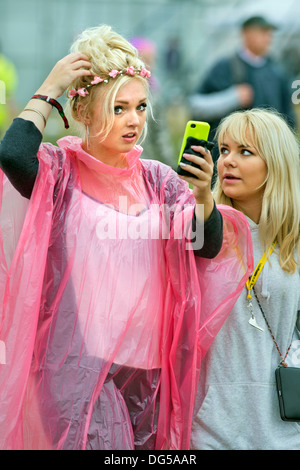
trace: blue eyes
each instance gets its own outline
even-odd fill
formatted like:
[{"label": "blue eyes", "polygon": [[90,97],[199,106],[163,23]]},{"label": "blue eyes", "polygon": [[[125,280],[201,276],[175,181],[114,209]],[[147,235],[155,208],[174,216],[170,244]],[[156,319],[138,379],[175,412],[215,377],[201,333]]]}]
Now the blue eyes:
[{"label": "blue eyes", "polygon": [[[119,115],[124,111],[125,107],[120,105],[114,107],[114,113],[117,115]],[[142,103],[136,108],[138,112],[139,111],[145,111],[147,107],[147,103]]]},{"label": "blue eyes", "polygon": [[[244,148],[245,149],[242,149],[238,152],[242,155],[249,156],[254,154],[250,151]],[[228,148],[222,147],[220,149],[220,154],[226,155],[230,153],[230,150]]]}]

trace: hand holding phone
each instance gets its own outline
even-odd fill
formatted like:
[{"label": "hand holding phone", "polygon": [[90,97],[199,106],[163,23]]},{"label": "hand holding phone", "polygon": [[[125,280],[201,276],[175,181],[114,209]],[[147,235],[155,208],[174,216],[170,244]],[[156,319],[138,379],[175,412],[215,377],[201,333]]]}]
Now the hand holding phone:
[{"label": "hand holding phone", "polygon": [[213,142],[208,142],[207,140],[210,128],[209,124],[205,122],[193,121],[189,121],[186,126],[181,148],[179,156],[178,164],[177,173],[182,176],[193,176],[189,172],[184,170],[180,165],[180,162],[199,168],[199,166],[183,157],[183,154],[191,154],[200,157],[204,158],[200,153],[193,150],[190,146],[201,146],[211,151],[214,146]]},{"label": "hand holding phone", "polygon": [[[185,154],[189,154],[204,158],[199,152],[197,152],[190,147],[193,146],[200,146],[210,151],[214,146],[214,144],[205,140],[202,140],[191,137],[188,137],[187,140],[185,148],[184,148],[182,156],[179,163],[185,163],[185,164],[193,166],[197,168],[201,168],[193,162],[190,161],[186,159],[183,155]],[[193,176],[191,173],[183,169],[179,164],[178,166],[177,173],[182,176]]]},{"label": "hand holding phone", "polygon": [[[210,127],[208,123],[193,121],[189,121],[187,124],[180,152],[177,172],[180,177],[187,177],[187,181],[192,185],[192,190],[195,201],[195,215],[197,219],[206,221],[210,216],[214,207],[214,202],[211,190],[211,181],[213,173],[213,159],[209,151],[214,147],[214,143],[207,141]],[[191,160],[182,156],[185,154],[191,154]],[[190,147],[196,144],[197,151]],[[201,161],[200,158],[203,158],[203,164],[195,163]],[[204,214],[202,214],[201,209],[204,205]],[[193,171],[184,171],[189,167]],[[184,165],[184,169],[180,165],[181,161]]]}]

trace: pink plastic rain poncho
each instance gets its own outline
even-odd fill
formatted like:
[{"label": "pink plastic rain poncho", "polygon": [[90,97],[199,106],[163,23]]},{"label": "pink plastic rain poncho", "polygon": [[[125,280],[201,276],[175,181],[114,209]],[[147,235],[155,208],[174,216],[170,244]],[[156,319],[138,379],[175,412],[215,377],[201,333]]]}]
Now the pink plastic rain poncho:
[{"label": "pink plastic rain poncho", "polygon": [[107,166],[83,152],[80,139],[70,137],[59,140],[60,148],[42,143],[38,156],[40,162],[38,175],[30,202],[16,192],[2,172],[0,252],[0,296],[2,308],[0,328],[0,449],[188,449],[191,424],[201,360],[239,295],[252,268],[252,252],[249,229],[244,217],[231,208],[221,206],[224,222],[224,243],[220,254],[213,261],[195,257],[183,232],[191,222],[194,201],[188,186],[168,167],[157,162],[139,159],[141,148],[135,147],[127,156],[128,170]]}]

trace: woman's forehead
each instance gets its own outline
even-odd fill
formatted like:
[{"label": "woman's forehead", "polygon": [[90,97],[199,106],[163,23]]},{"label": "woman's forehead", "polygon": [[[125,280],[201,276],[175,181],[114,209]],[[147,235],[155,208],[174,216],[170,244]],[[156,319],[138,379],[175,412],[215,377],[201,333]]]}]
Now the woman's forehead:
[{"label": "woman's forehead", "polygon": [[137,79],[132,79],[127,82],[121,86],[116,95],[115,100],[116,101],[124,100],[128,101],[136,98],[138,97],[141,99],[147,98],[148,92],[147,94],[146,88],[144,84],[141,80]]},{"label": "woman's forehead", "polygon": [[237,132],[237,130],[233,130],[231,133],[231,130],[226,130],[228,131],[220,132],[218,140],[219,144],[221,143],[225,144],[226,143],[230,143],[234,142],[236,144],[240,146],[254,146],[253,141],[253,139],[250,132],[249,131],[243,132]]}]

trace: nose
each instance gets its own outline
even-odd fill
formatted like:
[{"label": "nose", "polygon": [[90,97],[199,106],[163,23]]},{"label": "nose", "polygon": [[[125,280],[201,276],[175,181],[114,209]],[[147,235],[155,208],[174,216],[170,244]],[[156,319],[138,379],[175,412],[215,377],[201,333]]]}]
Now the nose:
[{"label": "nose", "polygon": [[139,118],[138,114],[136,110],[133,110],[129,112],[128,115],[127,123],[129,127],[136,127],[138,126],[140,121]]},{"label": "nose", "polygon": [[235,167],[237,166],[237,163],[235,157],[235,153],[233,151],[229,151],[223,159],[223,162],[226,167],[232,166]]}]

